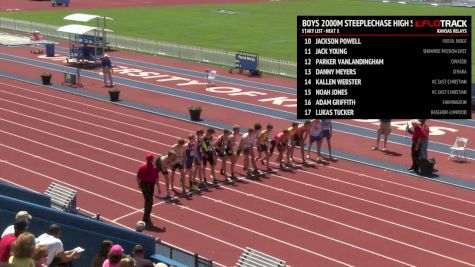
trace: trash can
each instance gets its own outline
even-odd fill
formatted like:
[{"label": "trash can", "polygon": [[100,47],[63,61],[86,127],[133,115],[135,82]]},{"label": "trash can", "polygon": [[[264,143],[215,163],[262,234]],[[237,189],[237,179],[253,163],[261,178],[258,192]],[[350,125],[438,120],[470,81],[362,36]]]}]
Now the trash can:
[{"label": "trash can", "polygon": [[45,44],[46,56],[49,57],[54,57],[55,53],[55,44],[53,43],[47,43]]},{"label": "trash can", "polygon": [[420,174],[424,176],[432,176],[434,168],[435,163],[436,163],[435,159],[422,159],[419,161],[420,169]]}]

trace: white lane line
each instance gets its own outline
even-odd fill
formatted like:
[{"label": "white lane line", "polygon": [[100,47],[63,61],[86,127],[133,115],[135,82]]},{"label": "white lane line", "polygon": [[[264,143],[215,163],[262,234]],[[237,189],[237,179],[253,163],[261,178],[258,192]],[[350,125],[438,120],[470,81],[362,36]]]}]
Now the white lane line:
[{"label": "white lane line", "polygon": [[[156,124],[162,126],[179,130],[186,132],[192,131],[192,130],[174,126],[169,124],[161,123],[158,121],[151,121],[144,118],[123,113],[104,108],[97,107],[97,106],[72,100],[65,98],[51,95],[32,90],[22,87],[6,84],[0,82],[0,84],[18,89],[24,91],[31,93],[42,95],[48,97],[61,100],[61,102],[69,102],[84,106],[90,109],[96,109],[105,112],[113,114],[115,116],[119,114],[120,115],[149,123]],[[332,166],[327,166],[330,168],[349,173],[353,173],[362,176],[372,179],[401,186],[415,190],[440,196],[468,203],[475,205],[475,202],[462,199],[456,197],[443,194],[422,189],[423,188],[414,187],[407,185],[378,178],[376,177],[339,168]],[[13,93],[6,91],[0,90],[2,92],[31,100],[37,101],[48,104],[68,109],[67,107],[56,105],[50,102],[42,101],[36,99]],[[99,116],[85,112],[81,112],[81,113],[100,118],[107,120],[109,120],[109,118]],[[142,129],[143,127],[136,126]],[[152,130],[150,131],[157,132]]]},{"label": "white lane line", "polygon": [[[245,227],[234,225],[236,224],[231,224],[232,226],[236,226],[241,229],[252,233],[269,239],[283,244],[288,246],[305,252],[314,255],[324,258],[343,265],[348,266],[353,266],[348,264],[316,252],[307,249],[288,242],[283,241]],[[101,198],[106,199],[113,202],[124,206],[129,208],[133,210],[139,210],[136,208],[128,205],[111,199],[73,185],[64,182],[60,182],[59,180],[49,176],[42,174],[38,172],[27,169],[18,165],[9,163],[9,165],[43,177],[66,185],[72,188],[76,188],[77,189]],[[220,240],[218,238],[210,236],[194,230],[193,229],[189,229],[175,222],[164,219],[162,216],[151,215],[155,218],[166,221],[174,225],[176,225],[196,233],[199,233],[214,240]],[[200,214],[218,221],[223,222],[225,221],[223,220],[208,214],[199,212]],[[241,248],[233,244],[221,240],[223,243],[230,245],[236,248]]]}]

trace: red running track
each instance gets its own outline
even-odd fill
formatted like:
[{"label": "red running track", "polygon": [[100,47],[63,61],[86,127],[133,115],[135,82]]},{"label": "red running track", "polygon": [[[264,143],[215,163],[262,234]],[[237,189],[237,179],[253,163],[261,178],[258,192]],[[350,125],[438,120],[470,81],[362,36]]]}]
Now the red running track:
[{"label": "red running track", "polygon": [[[334,266],[338,265],[391,266],[461,266],[475,264],[475,197],[474,192],[340,160],[329,166],[319,166],[315,169],[306,167],[294,173],[280,173],[258,181],[242,180],[234,185],[222,185],[189,199],[179,198],[180,205],[167,203],[157,198],[154,210],[155,224],[166,226],[167,232],[159,234],[163,240],[214,259],[220,265],[231,266],[246,245],[286,260],[290,266]],[[142,197],[135,184],[135,172],[146,151],[163,152],[175,142],[177,136],[184,136],[198,127],[194,124],[175,120],[51,90],[42,87],[1,78],[0,83],[0,154],[1,178],[42,192],[52,180],[78,189],[79,207],[94,213],[99,211],[106,219],[125,226],[133,226],[141,217]]]},{"label": "red running track", "polygon": [[[203,78],[165,71],[160,71],[160,75],[168,76],[164,80],[158,79],[145,79],[132,72],[127,71],[131,69],[139,69],[148,73],[157,71],[152,69],[141,67],[135,65],[119,64],[114,76],[141,82],[175,89],[188,91],[254,105],[277,109],[295,114],[295,107],[278,106],[269,102],[261,102],[262,98],[272,98],[286,96],[285,94],[274,92],[260,88],[241,86],[231,83],[219,82],[219,86],[230,87],[245,91],[251,91],[267,95],[263,96],[253,97],[245,95],[230,95],[214,93],[204,89],[203,85],[199,84],[186,86],[178,85],[187,82],[183,80],[178,81],[166,80],[169,76],[176,76],[198,82]],[[406,167],[410,165],[409,145],[410,141],[406,135],[407,144],[395,144],[391,143],[387,146],[393,153],[383,153],[371,150],[375,143],[375,138],[356,135],[348,132],[335,131],[332,143],[333,149],[372,159]],[[243,110],[234,110],[227,112],[223,112],[223,107],[210,103],[198,103],[204,107],[203,117],[212,121],[228,124],[238,123],[243,128],[255,121],[265,122],[271,120],[276,131],[290,126],[289,121],[273,117],[250,113]],[[123,84],[118,84],[122,90],[122,98],[130,101],[179,113],[184,113],[183,107],[198,104],[193,99],[180,99],[181,105],[177,105],[174,96],[161,94],[127,86]],[[430,151],[430,157],[435,157],[437,164],[438,174],[472,182],[475,181],[475,176],[471,170],[473,167],[470,160],[466,165],[447,160],[448,154]],[[466,136],[470,138],[473,134],[473,128],[458,125],[456,126],[440,121],[435,122],[429,121],[433,129],[445,130],[443,135],[432,135],[430,140],[447,145],[447,149],[457,135]],[[159,57],[147,57],[119,51],[110,54],[114,58],[136,59],[142,62],[179,68],[183,68],[198,71],[205,66]],[[1,71],[13,73],[35,79],[44,69],[11,61],[0,66]],[[47,62],[62,66],[63,62],[53,61],[59,58],[49,58],[33,56],[27,47],[19,48],[0,48],[1,51],[17,56],[33,59],[39,62]],[[248,78],[241,75],[228,75],[225,68],[217,68],[219,75],[271,84],[277,84],[293,88],[295,81],[265,77],[257,79]],[[86,86],[82,89],[99,94],[106,94],[101,81],[83,77],[83,82]],[[342,120],[337,122],[375,130],[376,126],[370,123],[346,120]],[[62,77],[62,73],[53,72],[55,83]],[[405,135],[395,125],[392,134]],[[458,131],[452,133],[449,128]],[[233,120],[229,121],[231,113]],[[93,72],[100,72],[98,69]]]}]

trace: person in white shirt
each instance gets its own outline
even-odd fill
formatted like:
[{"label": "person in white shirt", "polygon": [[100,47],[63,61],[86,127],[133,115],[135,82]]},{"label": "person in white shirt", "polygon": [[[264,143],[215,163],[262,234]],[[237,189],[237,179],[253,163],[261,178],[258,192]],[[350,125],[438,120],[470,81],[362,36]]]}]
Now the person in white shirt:
[{"label": "person in white shirt", "polygon": [[45,233],[36,238],[36,245],[43,245],[47,246],[48,250],[48,257],[46,263],[49,266],[53,261],[56,257],[58,262],[62,263],[66,263],[72,261],[70,260],[76,259],[80,257],[80,252],[75,251],[77,250],[64,251],[63,243],[60,239],[61,234],[61,230],[60,226],[56,224],[49,225],[48,233]]},{"label": "person in white shirt", "polygon": [[[16,214],[15,219],[15,221],[19,220],[23,220],[27,222],[28,226],[29,225],[31,220],[32,220],[32,216],[26,211],[20,211]],[[13,225],[9,225],[4,231],[1,236],[2,238],[7,235],[9,234],[13,234],[15,233],[14,229],[14,225],[12,224]]]}]

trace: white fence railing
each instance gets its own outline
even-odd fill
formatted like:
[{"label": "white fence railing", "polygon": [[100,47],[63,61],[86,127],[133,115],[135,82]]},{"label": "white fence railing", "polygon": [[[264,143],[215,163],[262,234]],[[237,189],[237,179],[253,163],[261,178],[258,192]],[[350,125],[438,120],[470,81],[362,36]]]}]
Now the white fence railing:
[{"label": "white fence railing", "polygon": [[[176,58],[196,61],[213,64],[229,67],[233,67],[235,63],[235,53],[206,48],[155,41],[134,38],[112,34],[107,34],[107,40],[110,48],[135,51],[136,52],[167,56]],[[69,37],[67,33],[57,32],[58,26],[12,19],[0,17],[0,28],[17,31],[30,33],[34,30],[40,31],[42,35],[47,36],[66,39]],[[259,65],[259,69],[264,72],[287,77],[296,78],[297,72],[297,67],[295,62],[262,57],[260,57]]]}]

